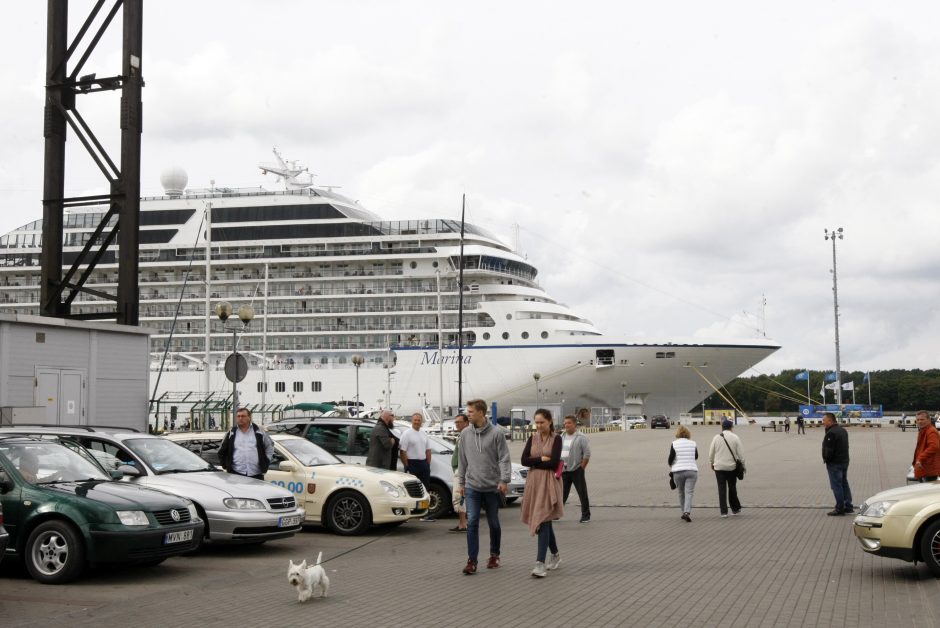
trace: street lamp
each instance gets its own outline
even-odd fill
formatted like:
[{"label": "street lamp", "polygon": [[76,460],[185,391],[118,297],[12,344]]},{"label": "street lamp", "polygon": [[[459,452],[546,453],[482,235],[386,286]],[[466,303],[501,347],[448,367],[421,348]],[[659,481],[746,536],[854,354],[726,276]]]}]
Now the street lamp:
[{"label": "street lamp", "polygon": [[540,405],[539,404],[539,381],[542,375],[538,372],[534,372],[532,376],[534,380],[536,389],[536,406]]},{"label": "street lamp", "polygon": [[842,400],[842,387],[841,374],[840,351],[839,328],[838,296],[837,279],[836,250],[836,239],[843,240],[843,228],[839,227],[833,231],[824,228],[824,240],[832,240],[833,267],[832,265],[834,309],[835,337],[836,377],[836,383],[835,396],[836,404],[841,406]]},{"label": "street lamp", "polygon": [[358,415],[360,411],[359,398],[359,370],[361,366],[364,362],[363,356],[359,354],[354,354],[351,358],[351,363],[355,366],[356,370],[356,415]]},{"label": "street lamp", "polygon": [[[247,375],[247,360],[237,352],[237,338],[238,328],[232,328],[233,337],[232,353],[226,361],[225,368],[226,377],[233,383],[233,395],[232,399],[233,417],[239,406],[237,392],[237,383]],[[224,301],[216,304],[215,311],[218,317],[222,321],[224,332],[226,321],[231,317],[234,308],[231,303]],[[242,330],[244,333],[254,316],[254,309],[249,305],[243,305],[238,308],[237,314],[242,324]]]}]

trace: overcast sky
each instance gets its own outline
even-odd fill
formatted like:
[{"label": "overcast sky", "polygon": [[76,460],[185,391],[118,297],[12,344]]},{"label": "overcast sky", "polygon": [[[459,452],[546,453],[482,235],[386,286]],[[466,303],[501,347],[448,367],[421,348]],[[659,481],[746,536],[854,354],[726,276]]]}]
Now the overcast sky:
[{"label": "overcast sky", "polygon": [[[160,194],[159,172],[172,165],[187,170],[191,187],[277,185],[257,169],[277,145],[286,158],[304,161],[322,185],[333,185],[385,218],[459,217],[461,193],[468,197],[468,221],[487,227],[512,244],[517,223],[520,251],[539,269],[543,287],[608,333],[639,341],[724,340],[765,334],[784,347],[757,368],[767,374],[785,368],[834,368],[832,249],[822,230],[844,227],[845,239],[837,242],[842,369],[937,368],[940,351],[940,40],[940,6],[935,2],[792,1],[787,3],[739,2],[368,2],[153,0],[144,3],[142,191]],[[41,217],[46,2],[19,2],[6,7],[0,50],[0,200],[0,234]],[[118,158],[117,93],[78,98],[82,113]],[[67,192],[101,191],[102,178],[72,135],[68,143]],[[105,38],[84,72],[119,74],[120,38]],[[72,22],[81,23],[93,3],[72,0]]]}]

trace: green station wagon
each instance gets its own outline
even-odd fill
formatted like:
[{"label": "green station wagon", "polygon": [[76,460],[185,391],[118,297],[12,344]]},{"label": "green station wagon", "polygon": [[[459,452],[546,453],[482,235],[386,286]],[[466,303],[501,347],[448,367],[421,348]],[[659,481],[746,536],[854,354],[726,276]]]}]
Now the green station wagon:
[{"label": "green station wagon", "polygon": [[192,551],[198,547],[205,526],[190,501],[167,493],[116,481],[106,474],[88,453],[54,442],[19,436],[0,437],[0,502],[9,539],[6,553],[20,558],[33,578],[42,583],[59,584],[76,579],[87,566],[108,563],[156,565],[168,557]]}]

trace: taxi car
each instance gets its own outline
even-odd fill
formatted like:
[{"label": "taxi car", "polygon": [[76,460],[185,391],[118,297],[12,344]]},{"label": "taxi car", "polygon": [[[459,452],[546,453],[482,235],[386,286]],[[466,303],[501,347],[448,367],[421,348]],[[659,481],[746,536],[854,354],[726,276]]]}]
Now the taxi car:
[{"label": "taxi car", "polygon": [[[280,433],[271,433],[275,454],[264,480],[291,491],[306,512],[305,523],[321,523],[338,535],[355,535],[365,533],[374,524],[401,523],[411,518],[427,515],[429,505],[429,496],[421,482],[409,474],[371,467],[347,464],[317,445],[301,437]],[[218,463],[218,450],[224,434],[220,432],[191,432],[170,434],[163,436],[177,443],[213,464]]]},{"label": "taxi car", "polygon": [[853,530],[864,551],[875,555],[913,562],[924,562],[935,577],[940,577],[940,481],[893,488],[879,493],[867,499],[861,506],[853,524]]},{"label": "taxi car", "polygon": [[188,552],[198,547],[204,525],[191,501],[178,496],[117,481],[106,473],[87,453],[53,442],[24,437],[0,437],[0,498],[4,526],[9,532],[9,553],[23,560],[27,570],[34,579],[45,584],[62,584],[76,579],[89,564],[115,563],[156,565],[168,557]]},{"label": "taxi car", "polygon": [[43,427],[14,426],[0,429],[0,435],[11,433],[25,433],[39,438],[54,439],[66,444],[76,444],[87,450],[107,470],[121,470],[123,482],[145,486],[190,499],[205,523],[202,542],[215,544],[258,544],[271,540],[291,537],[301,530],[305,512],[298,506],[293,493],[262,481],[224,472],[183,448],[161,437],[127,429],[53,426]]}]

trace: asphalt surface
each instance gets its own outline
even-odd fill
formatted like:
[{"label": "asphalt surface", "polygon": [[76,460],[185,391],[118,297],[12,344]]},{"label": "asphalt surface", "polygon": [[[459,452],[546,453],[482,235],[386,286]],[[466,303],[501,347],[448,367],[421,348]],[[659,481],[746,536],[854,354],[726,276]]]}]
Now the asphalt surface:
[{"label": "asphalt surface", "polygon": [[[503,528],[502,567],[493,571],[481,566],[474,577],[460,574],[466,559],[465,536],[448,532],[455,519],[375,529],[364,537],[339,537],[315,526],[292,538],[255,547],[205,548],[194,556],[174,558],[154,568],[95,569],[71,585],[51,586],[34,583],[10,560],[0,565],[0,626],[112,626],[121,625],[288,626],[305,624],[359,626],[523,625],[528,626],[940,626],[940,583],[923,566],[865,555],[851,533],[851,517],[827,517],[833,502],[820,456],[821,429],[809,429],[805,435],[764,432],[752,425],[736,428],[743,441],[749,475],[738,487],[744,509],[740,517],[719,518],[715,478],[702,459],[691,523],[682,522],[675,493],[668,489],[666,458],[673,431],[645,430],[589,435],[594,455],[586,475],[592,503],[592,522],[580,525],[577,495],[572,491],[565,516],[555,527],[563,562],[544,579],[531,578],[537,544],[520,521],[518,503],[500,511]],[[888,427],[879,429],[850,428],[851,458],[849,480],[857,505],[876,491],[903,484],[917,434]],[[321,550],[331,582],[330,597],[300,603],[286,579],[288,560],[314,559]],[[692,435],[704,457],[716,427],[692,426]],[[522,443],[511,444],[514,458],[521,453]],[[480,547],[489,547],[484,524]]]}]

